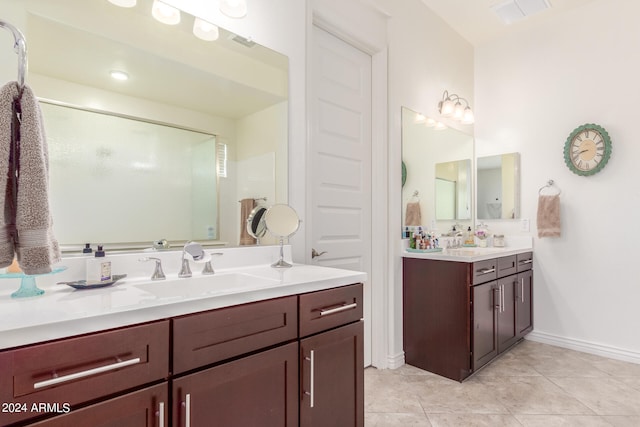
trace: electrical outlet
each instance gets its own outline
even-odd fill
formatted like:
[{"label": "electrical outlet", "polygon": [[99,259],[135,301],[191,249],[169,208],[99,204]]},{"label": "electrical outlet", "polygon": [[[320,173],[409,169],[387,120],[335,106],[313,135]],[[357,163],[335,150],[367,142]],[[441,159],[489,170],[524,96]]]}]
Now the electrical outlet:
[{"label": "electrical outlet", "polygon": [[529,232],[530,230],[530,220],[528,219],[523,218],[522,220],[521,218],[521,225],[520,230],[523,232]]},{"label": "electrical outlet", "polygon": [[437,226],[436,221],[437,220],[433,219],[431,221],[430,229],[433,230],[437,229]]}]

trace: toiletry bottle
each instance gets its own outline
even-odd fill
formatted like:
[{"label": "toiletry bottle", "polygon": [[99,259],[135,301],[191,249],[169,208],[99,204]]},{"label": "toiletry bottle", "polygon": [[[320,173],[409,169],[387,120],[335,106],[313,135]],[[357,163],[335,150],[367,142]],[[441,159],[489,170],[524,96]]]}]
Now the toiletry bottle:
[{"label": "toiletry bottle", "polygon": [[467,245],[473,245],[474,243],[474,235],[472,231],[470,226],[469,225],[465,238],[465,242],[463,242]]},{"label": "toiletry bottle", "polygon": [[106,257],[102,246],[98,244],[98,248],[95,252],[95,256],[87,260],[86,269],[86,284],[88,285],[105,283],[111,281],[111,261]]},{"label": "toiletry bottle", "polygon": [[83,248],[82,253],[85,254],[92,253],[93,251],[91,247],[90,243],[85,243],[85,248]]}]

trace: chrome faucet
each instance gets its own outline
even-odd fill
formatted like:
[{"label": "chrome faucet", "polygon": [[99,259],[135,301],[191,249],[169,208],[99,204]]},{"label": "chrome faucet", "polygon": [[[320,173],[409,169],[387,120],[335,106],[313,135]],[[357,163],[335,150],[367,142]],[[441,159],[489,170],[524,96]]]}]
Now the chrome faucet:
[{"label": "chrome faucet", "polygon": [[160,258],[152,257],[145,257],[138,260],[141,262],[145,262],[154,260],[155,262],[155,268],[153,273],[151,277],[151,280],[162,280],[166,279],[166,277],[163,271]]},{"label": "chrome faucet", "polygon": [[[210,260],[206,261],[205,266],[202,271],[203,276],[204,275],[213,275],[215,272],[212,266],[212,261],[210,257],[209,256]],[[220,252],[216,252],[214,253],[210,253],[211,256],[220,256],[224,254]]]},{"label": "chrome faucet", "polygon": [[189,263],[189,258],[195,261],[204,261],[206,255],[203,248],[199,243],[193,242],[187,242],[183,249],[181,263],[181,267],[180,271],[178,275],[179,278],[188,278],[192,276],[192,274]]}]

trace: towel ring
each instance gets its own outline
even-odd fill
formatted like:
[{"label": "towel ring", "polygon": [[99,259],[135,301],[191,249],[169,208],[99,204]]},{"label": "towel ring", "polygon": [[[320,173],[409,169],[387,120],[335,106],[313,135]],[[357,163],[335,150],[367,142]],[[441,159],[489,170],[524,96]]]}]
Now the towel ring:
[{"label": "towel ring", "polygon": [[17,80],[19,93],[22,94],[25,83],[25,78],[27,71],[27,49],[25,37],[20,30],[8,22],[0,20],[0,28],[5,28],[13,34],[14,40],[14,48],[18,56],[18,78]]},{"label": "towel ring", "polygon": [[558,192],[554,194],[556,195],[560,195],[561,194],[561,190],[555,186],[555,184],[554,180],[549,180],[546,185],[545,185],[539,189],[539,194],[542,194],[542,191],[545,189],[549,188]]}]

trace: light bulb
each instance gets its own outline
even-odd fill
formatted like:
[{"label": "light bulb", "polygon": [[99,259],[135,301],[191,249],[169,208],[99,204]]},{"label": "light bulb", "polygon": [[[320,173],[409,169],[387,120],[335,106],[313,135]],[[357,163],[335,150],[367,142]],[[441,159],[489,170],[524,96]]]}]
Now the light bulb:
[{"label": "light bulb", "polygon": [[444,123],[440,122],[437,122],[434,128],[436,130],[443,130],[447,129],[447,127]]},{"label": "light bulb", "polygon": [[111,72],[110,70],[110,75],[113,79],[121,81],[125,81],[129,79],[129,75],[126,72],[118,70],[112,70]]},{"label": "light bulb", "polygon": [[136,6],[137,0],[109,0],[109,2],[117,6],[122,7],[128,8]]},{"label": "light bulb", "polygon": [[447,100],[441,102],[440,111],[441,115],[447,117],[454,113],[455,105],[452,100],[449,99],[445,99]]},{"label": "light bulb", "polygon": [[463,116],[464,112],[464,108],[460,102],[458,101],[455,105],[453,113],[453,118],[457,120],[461,120]]},{"label": "light bulb", "polygon": [[415,119],[415,123],[420,123],[424,122],[426,118],[425,117],[423,114],[419,113],[417,113]]},{"label": "light bulb", "polygon": [[180,21],[180,11],[177,9],[169,5],[158,0],[154,0],[152,8],[152,16],[158,21],[168,25],[177,25]]},{"label": "light bulb", "polygon": [[429,127],[433,127],[436,126],[437,122],[432,118],[426,118],[425,122],[425,126]]},{"label": "light bulb", "polygon": [[241,18],[247,15],[247,5],[246,0],[220,0],[219,8],[222,13],[230,17],[235,18]]},{"label": "light bulb", "polygon": [[470,107],[466,107],[464,111],[461,123],[464,124],[473,124],[474,122],[474,115]]},{"label": "light bulb", "polygon": [[212,24],[199,18],[195,18],[193,28],[193,34],[197,37],[203,40],[208,41],[213,41],[219,39],[219,28]]}]

